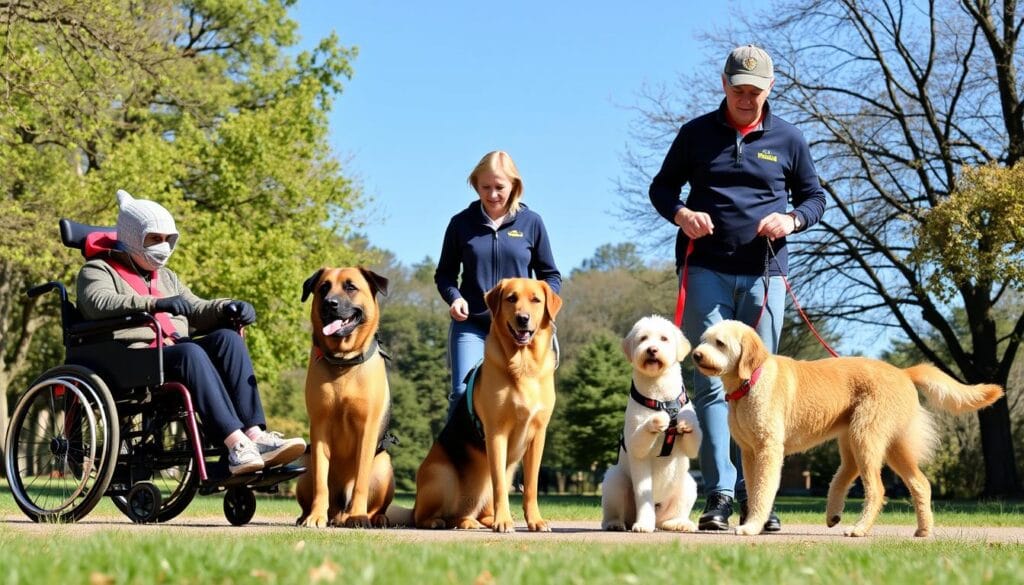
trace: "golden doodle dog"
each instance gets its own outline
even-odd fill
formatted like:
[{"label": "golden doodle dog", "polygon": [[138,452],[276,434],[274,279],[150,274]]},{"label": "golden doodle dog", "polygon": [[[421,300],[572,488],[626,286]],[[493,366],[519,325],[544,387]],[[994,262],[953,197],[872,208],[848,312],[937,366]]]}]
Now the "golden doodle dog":
[{"label": "golden doodle dog", "polygon": [[390,395],[383,357],[377,343],[379,316],[378,293],[387,295],[388,280],[363,267],[321,268],[304,282],[302,302],[312,295],[311,319],[313,331],[313,341],[305,385],[305,401],[310,420],[310,446],[308,471],[299,479],[296,496],[302,512],[296,524],[314,527],[335,526],[364,527],[386,525],[385,511],[394,496],[394,479],[390,456],[382,447],[389,419]]},{"label": "golden doodle dog", "polygon": [[827,526],[835,526],[840,520],[849,486],[858,475],[863,479],[865,498],[860,519],[844,532],[848,536],[865,536],[871,529],[885,500],[880,471],[884,461],[899,475],[910,491],[917,517],[916,537],[926,537],[932,534],[931,487],[918,464],[928,456],[935,439],[930,415],[918,402],[918,390],[935,406],[952,413],[965,413],[989,406],[1003,395],[1001,387],[991,384],[963,385],[931,365],[922,364],[902,369],[878,360],[853,356],[805,362],[770,354],[752,327],[736,321],[722,321],[708,328],[691,357],[702,374],[722,377],[729,408],[729,431],[742,450],[742,463],[748,490],[749,511],[745,523],[736,528],[737,535],[759,535],[771,509],[785,454],[800,452],[836,437],[842,461],[829,487],[826,512]]},{"label": "golden doodle dog", "polygon": [[632,364],[632,385],[624,416],[624,427],[617,463],[609,468],[602,484],[603,530],[649,532],[656,530],[692,532],[698,529],[689,516],[697,496],[697,486],[689,471],[689,459],[697,456],[702,436],[695,411],[685,394],[680,363],[690,351],[690,345],[677,326],[661,316],[648,316],[637,321],[622,342],[623,351]]},{"label": "golden doodle dog", "polygon": [[[515,530],[509,507],[508,489],[516,465],[522,460],[524,477],[523,506],[528,530],[547,532],[551,529],[540,513],[537,501],[539,471],[548,425],[555,402],[554,377],[557,359],[553,348],[554,320],[563,302],[545,282],[526,278],[512,278],[502,280],[484,296],[493,319],[485,343],[484,361],[469,384],[466,394],[433,444],[417,472],[417,489],[412,518],[417,528],[491,528],[496,532],[511,532]],[[401,515],[409,511],[393,507],[388,513],[393,524],[408,523]]]}]

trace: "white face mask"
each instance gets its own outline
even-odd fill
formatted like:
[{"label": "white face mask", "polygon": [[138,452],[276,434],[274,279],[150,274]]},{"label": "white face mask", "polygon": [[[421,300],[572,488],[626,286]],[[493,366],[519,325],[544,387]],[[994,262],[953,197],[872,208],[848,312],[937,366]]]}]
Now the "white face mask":
[{"label": "white face mask", "polygon": [[171,246],[169,242],[162,242],[145,248],[141,256],[135,258],[136,262],[144,269],[152,271],[157,270],[165,266],[172,252]]}]

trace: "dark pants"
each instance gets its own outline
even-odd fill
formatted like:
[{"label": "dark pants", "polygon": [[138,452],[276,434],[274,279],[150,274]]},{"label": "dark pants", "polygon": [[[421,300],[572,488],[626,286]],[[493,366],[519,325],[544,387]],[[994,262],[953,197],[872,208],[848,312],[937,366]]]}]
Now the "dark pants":
[{"label": "dark pants", "polygon": [[236,331],[229,329],[219,329],[199,338],[186,340],[164,348],[164,367],[166,379],[181,382],[189,389],[196,409],[203,421],[204,430],[208,439],[222,440],[236,430],[243,430],[253,426],[265,427],[265,418],[250,357],[243,339]]}]

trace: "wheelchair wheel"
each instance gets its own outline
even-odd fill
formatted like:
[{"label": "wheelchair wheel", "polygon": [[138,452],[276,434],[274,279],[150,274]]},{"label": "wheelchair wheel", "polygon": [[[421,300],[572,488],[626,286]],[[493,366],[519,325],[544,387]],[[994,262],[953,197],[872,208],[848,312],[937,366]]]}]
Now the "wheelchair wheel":
[{"label": "wheelchair wheel", "polygon": [[[185,416],[173,399],[165,399],[153,404],[150,410],[122,422],[121,435],[124,439],[124,451],[121,456],[122,462],[129,470],[133,481],[150,482],[160,493],[160,507],[152,521],[162,523],[175,518],[185,510],[198,492],[199,482],[198,468],[194,458],[192,444],[188,437]],[[125,515],[132,518],[129,496],[111,496],[113,503]]]},{"label": "wheelchair wheel", "polygon": [[256,505],[256,499],[252,490],[245,487],[232,487],[225,492],[223,503],[225,516],[232,525],[239,526],[246,524],[252,519],[255,513]]},{"label": "wheelchair wheel", "polygon": [[156,521],[162,505],[161,489],[152,482],[145,481],[134,484],[125,499],[127,516],[135,523],[151,523]]},{"label": "wheelchair wheel", "polygon": [[12,413],[4,462],[10,489],[19,508],[32,520],[38,522],[71,522],[79,520],[91,511],[104,495],[115,467],[119,437],[116,407],[107,385],[89,369],[78,366],[64,365],[52,369],[40,376],[19,399]]}]

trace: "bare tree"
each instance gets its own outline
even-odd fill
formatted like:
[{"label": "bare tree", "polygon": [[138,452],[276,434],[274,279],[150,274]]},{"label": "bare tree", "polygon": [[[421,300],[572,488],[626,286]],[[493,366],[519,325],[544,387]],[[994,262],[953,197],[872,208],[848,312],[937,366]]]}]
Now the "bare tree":
[{"label": "bare tree", "polygon": [[[824,220],[792,242],[791,271],[799,276],[800,298],[816,317],[904,337],[935,364],[967,383],[992,382],[1006,384],[1024,332],[1024,306],[1017,305],[1009,326],[1001,327],[993,309],[1007,291],[1024,286],[1018,278],[1004,274],[981,274],[953,280],[939,260],[913,253],[930,211],[951,196],[964,167],[991,164],[1011,166],[1024,155],[1024,106],[1016,70],[1023,56],[1018,41],[1022,24],[1015,1],[959,0],[904,1],[812,0],[799,2],[781,1],[708,42],[720,56],[736,44],[751,42],[765,46],[775,58],[777,82],[770,99],[774,112],[800,126],[809,140],[822,183],[830,199]],[[649,222],[653,213],[646,197],[646,182],[658,166],[650,166],[649,153],[665,153],[667,126],[682,120],[656,91],[642,95],[639,141],[626,156],[628,175],[622,186],[624,217],[643,209]],[[1020,495],[1007,400],[979,413],[985,468],[985,497]],[[686,113],[697,116],[720,100],[717,75],[703,75],[682,82],[681,87],[711,87],[710,93],[689,98],[706,106]],[[953,321],[955,308],[966,312],[969,336],[957,336]],[[963,246],[981,247],[993,245],[984,238],[962,241]],[[649,234],[649,223],[637,232]]]}]

